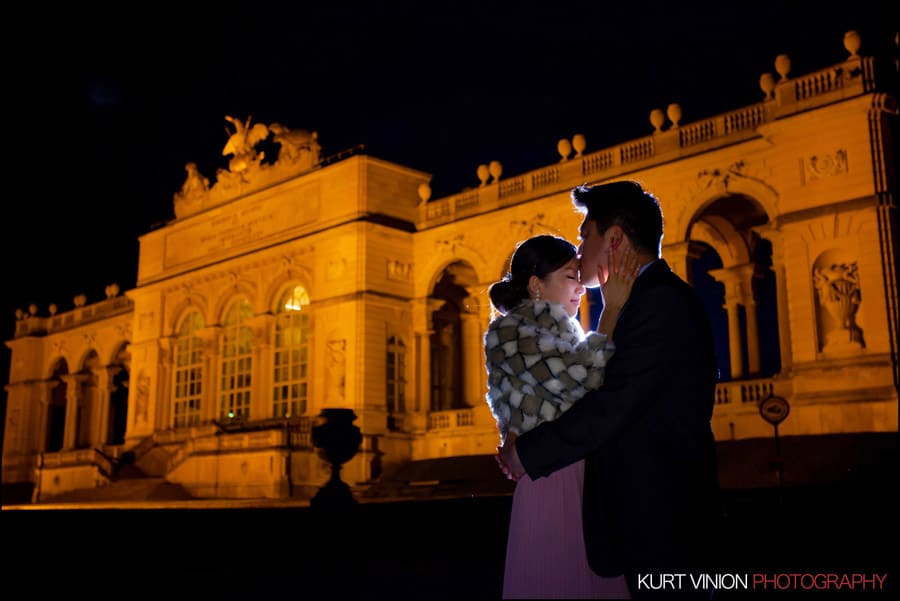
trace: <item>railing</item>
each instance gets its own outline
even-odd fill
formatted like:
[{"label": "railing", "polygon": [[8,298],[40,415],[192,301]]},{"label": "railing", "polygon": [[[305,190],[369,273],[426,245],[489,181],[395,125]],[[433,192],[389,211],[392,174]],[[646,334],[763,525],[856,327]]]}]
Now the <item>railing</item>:
[{"label": "railing", "polygon": [[[171,471],[195,453],[213,453],[223,451],[258,449],[286,446],[292,450],[313,450],[311,436],[313,417],[303,416],[289,419],[271,419],[247,422],[239,428],[233,428],[227,431],[220,427],[205,433],[200,432],[201,428],[190,428],[191,436],[184,433],[178,437],[178,431],[169,431],[169,437],[155,436],[156,440],[162,443],[177,443],[176,436],[182,444],[175,444],[168,450],[169,456],[166,465],[166,472]],[[227,437],[217,436],[215,432],[228,433]]]},{"label": "railing", "polygon": [[57,469],[88,465],[96,466],[100,470],[102,474],[108,478],[112,474],[113,468],[112,461],[103,453],[97,449],[93,448],[82,449],[66,450],[56,452],[40,453],[37,464],[38,469]]},{"label": "railing", "polygon": [[119,296],[100,301],[91,305],[79,307],[65,313],[48,317],[42,317],[35,315],[25,315],[20,319],[16,321],[15,332],[15,338],[33,335],[43,335],[79,326],[83,324],[101,319],[131,312],[133,308],[133,302],[129,297]]},{"label": "railing", "polygon": [[499,182],[499,198],[502,199],[526,192],[525,181],[524,177],[518,177],[516,178]]},{"label": "railing", "polygon": [[474,410],[470,408],[469,409],[453,410],[432,412],[428,414],[428,419],[427,430],[440,430],[461,427],[469,427],[474,426],[475,422]]},{"label": "railing", "polygon": [[770,378],[765,379],[747,380],[742,380],[718,383],[716,387],[716,405],[731,404],[758,403],[774,392],[775,388],[774,380]]},{"label": "railing", "polygon": [[775,94],[766,100],[693,123],[685,124],[641,138],[586,154],[578,160],[564,161],[556,165],[545,167],[461,193],[426,203],[424,211],[420,214],[425,226],[452,221],[461,217],[492,210],[518,200],[524,200],[527,193],[540,188],[564,190],[583,182],[586,175],[599,179],[632,169],[637,162],[671,160],[673,153],[692,152],[695,145],[722,146],[754,137],[760,125],[814,106],[834,101],[836,91],[846,96],[870,92],[875,89],[874,57],[852,59],[806,75],[778,82],[775,87]]}]

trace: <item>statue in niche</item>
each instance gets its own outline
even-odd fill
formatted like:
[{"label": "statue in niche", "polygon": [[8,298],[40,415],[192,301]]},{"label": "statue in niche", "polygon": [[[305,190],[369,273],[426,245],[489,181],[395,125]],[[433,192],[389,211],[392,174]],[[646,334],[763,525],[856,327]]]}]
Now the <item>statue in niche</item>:
[{"label": "statue in niche", "polygon": [[850,348],[861,348],[865,347],[862,329],[856,324],[855,319],[861,299],[857,263],[837,263],[822,267],[815,267],[813,271],[814,285],[817,291],[820,308],[824,308],[837,325],[829,329],[823,327],[825,336],[824,351],[839,350]]},{"label": "statue in niche", "polygon": [[309,167],[316,165],[320,162],[320,146],[317,140],[317,132],[311,132],[302,129],[292,130],[279,123],[274,123],[269,126],[269,131],[273,132],[273,141],[280,144],[279,162],[290,164],[296,163],[304,156],[309,157]]},{"label": "statue in niche", "polygon": [[136,394],[135,400],[136,414],[138,418],[145,422],[147,421],[149,404],[150,379],[142,369],[137,379]]},{"label": "statue in niche", "polygon": [[327,343],[328,361],[327,365],[326,394],[326,402],[336,402],[343,401],[345,390],[346,368],[346,340],[341,339],[339,340],[329,340]]},{"label": "statue in niche", "polygon": [[269,131],[266,125],[259,123],[251,125],[251,116],[243,124],[239,119],[226,115],[225,120],[232,124],[235,130],[232,134],[226,126],[226,132],[229,133],[229,138],[223,150],[222,156],[233,155],[229,162],[229,172],[236,174],[241,174],[264,159],[264,154],[256,151],[256,145],[268,137]]}]

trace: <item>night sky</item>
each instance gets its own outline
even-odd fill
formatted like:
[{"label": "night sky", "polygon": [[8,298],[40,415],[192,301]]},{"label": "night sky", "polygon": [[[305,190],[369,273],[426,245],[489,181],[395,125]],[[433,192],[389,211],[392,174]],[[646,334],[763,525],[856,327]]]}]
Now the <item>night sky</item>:
[{"label": "night sky", "polygon": [[[844,60],[843,33],[854,28],[862,34],[862,55],[892,50],[898,14],[891,1],[625,2],[338,2],[330,2],[248,3],[247,7],[201,13],[132,4],[117,9],[47,8],[35,3],[7,25],[4,41],[5,124],[13,131],[7,151],[4,239],[2,329],[5,341],[13,337],[16,309],[35,303],[44,316],[50,303],[70,311],[74,294],[86,293],[89,303],[104,299],[104,288],[115,281],[123,291],[136,285],[138,237],[174,217],[172,198],[185,179],[184,163],[194,161],[212,182],[217,167],[227,167],[225,115],[317,131],[325,157],[364,143],[368,154],[433,174],[433,199],[477,185],[476,165],[499,159],[506,177],[558,161],[556,141],[584,133],[588,152],[649,134],[649,111],[679,102],[684,124],[762,100],[758,76],[773,71],[775,55],[789,53],[796,75]],[[10,356],[6,347],[1,358],[5,383]]]}]

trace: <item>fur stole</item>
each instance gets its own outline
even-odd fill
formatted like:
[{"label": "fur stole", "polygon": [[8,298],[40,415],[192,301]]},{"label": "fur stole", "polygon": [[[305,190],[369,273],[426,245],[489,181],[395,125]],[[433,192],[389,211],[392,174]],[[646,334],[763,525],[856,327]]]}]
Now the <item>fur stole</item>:
[{"label": "fur stole", "polygon": [[492,320],[485,335],[486,366],[488,374],[488,390],[486,398],[504,440],[508,432],[525,433],[541,422],[555,419],[588,391],[598,388],[603,382],[605,365],[615,348],[603,333],[589,332],[586,336],[577,320],[568,315],[563,305],[551,302],[526,300],[508,313]]}]

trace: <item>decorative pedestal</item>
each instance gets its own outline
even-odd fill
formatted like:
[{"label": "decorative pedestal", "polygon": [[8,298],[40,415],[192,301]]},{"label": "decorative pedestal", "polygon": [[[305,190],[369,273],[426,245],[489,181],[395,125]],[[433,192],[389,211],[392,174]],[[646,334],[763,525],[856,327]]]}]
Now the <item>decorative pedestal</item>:
[{"label": "decorative pedestal", "polygon": [[354,506],[356,502],[348,485],[341,480],[340,475],[341,466],[352,458],[358,451],[362,441],[361,431],[352,423],[357,417],[351,409],[329,408],[323,410],[319,417],[322,422],[313,427],[311,433],[313,445],[319,448],[325,459],[331,463],[331,476],[329,480],[311,500],[311,506],[315,507],[334,508]]}]

